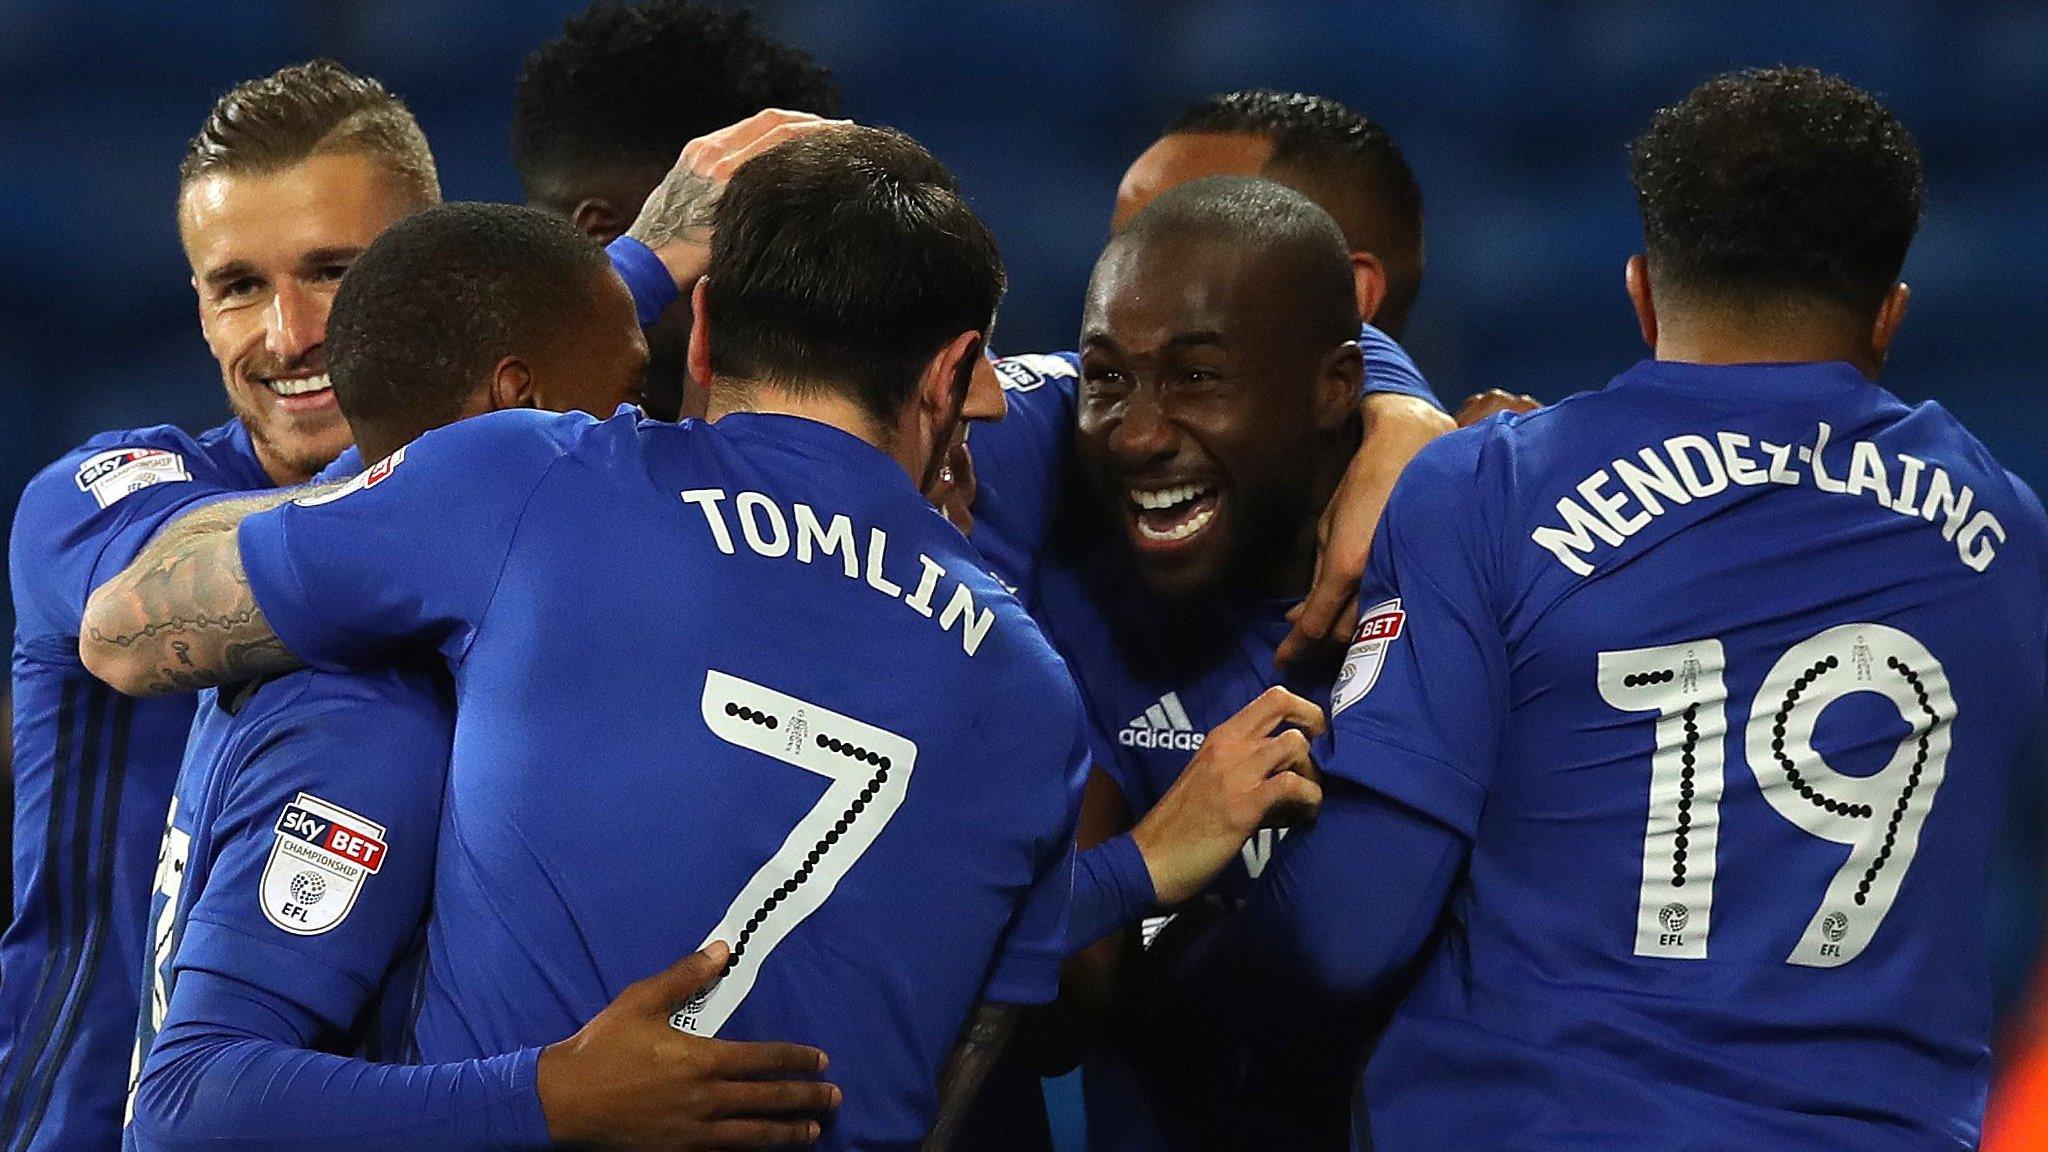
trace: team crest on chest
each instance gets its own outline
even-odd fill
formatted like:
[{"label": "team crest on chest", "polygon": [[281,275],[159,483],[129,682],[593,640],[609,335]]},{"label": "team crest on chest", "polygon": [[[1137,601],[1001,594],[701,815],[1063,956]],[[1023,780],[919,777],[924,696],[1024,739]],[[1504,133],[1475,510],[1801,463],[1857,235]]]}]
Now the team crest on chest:
[{"label": "team crest on chest", "polygon": [[1330,713],[1334,716],[1369,693],[1376,682],[1391,644],[1403,633],[1406,617],[1398,597],[1376,605],[1362,613],[1350,647],[1332,692]]},{"label": "team crest on chest", "polygon": [[302,792],[281,811],[275,826],[275,842],[260,882],[263,912],[273,925],[294,935],[317,935],[332,930],[347,917],[369,877],[379,872],[386,856],[385,828],[348,810]]}]

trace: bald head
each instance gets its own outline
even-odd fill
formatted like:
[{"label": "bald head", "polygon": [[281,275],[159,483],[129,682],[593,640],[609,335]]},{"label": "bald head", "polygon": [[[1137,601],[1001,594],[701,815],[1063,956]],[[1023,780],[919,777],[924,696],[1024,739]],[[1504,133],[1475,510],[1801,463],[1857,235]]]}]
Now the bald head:
[{"label": "bald head", "polygon": [[1102,266],[1159,245],[1220,242],[1245,266],[1261,266],[1284,289],[1287,312],[1299,321],[1302,339],[1317,347],[1340,344],[1355,337],[1357,321],[1348,247],[1344,234],[1330,215],[1302,193],[1268,179],[1244,176],[1211,176],[1184,182],[1163,192],[1126,221],[1103,254]]}]

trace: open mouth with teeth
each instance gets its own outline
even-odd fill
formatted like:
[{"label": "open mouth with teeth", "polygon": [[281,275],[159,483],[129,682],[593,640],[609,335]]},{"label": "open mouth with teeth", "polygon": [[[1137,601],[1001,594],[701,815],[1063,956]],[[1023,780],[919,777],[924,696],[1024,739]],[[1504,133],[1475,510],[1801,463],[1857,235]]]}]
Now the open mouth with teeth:
[{"label": "open mouth with teeth", "polygon": [[1171,486],[1127,489],[1127,509],[1135,529],[1135,538],[1141,546],[1151,548],[1172,548],[1192,540],[1210,526],[1219,510],[1218,486],[1205,482],[1190,482]]},{"label": "open mouth with teeth", "polygon": [[272,378],[264,380],[264,384],[277,395],[284,397],[299,397],[327,391],[332,387],[328,374],[323,373],[318,375],[292,379]]}]

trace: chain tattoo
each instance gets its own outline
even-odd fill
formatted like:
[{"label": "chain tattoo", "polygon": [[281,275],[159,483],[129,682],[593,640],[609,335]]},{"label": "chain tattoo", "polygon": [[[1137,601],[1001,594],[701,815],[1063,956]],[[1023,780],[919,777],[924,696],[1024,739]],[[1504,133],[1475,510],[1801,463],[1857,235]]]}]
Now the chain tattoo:
[{"label": "chain tattoo", "polygon": [[301,664],[280,642],[256,602],[239,555],[236,530],[246,516],[307,494],[308,489],[295,489],[210,505],[181,517],[161,531],[124,571],[105,584],[90,600],[84,622],[85,647],[119,665],[122,690],[141,695],[187,692],[288,670]]}]

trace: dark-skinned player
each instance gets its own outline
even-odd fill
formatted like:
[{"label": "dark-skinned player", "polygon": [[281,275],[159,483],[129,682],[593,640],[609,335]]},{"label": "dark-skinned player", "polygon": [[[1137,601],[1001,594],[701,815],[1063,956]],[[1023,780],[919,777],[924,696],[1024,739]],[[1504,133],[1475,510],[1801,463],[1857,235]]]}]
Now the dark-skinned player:
[{"label": "dark-skinned player", "polygon": [[1361,1144],[1378,1149],[1975,1149],[1991,1067],[1985,885],[2003,797],[2041,719],[2048,644],[2048,521],[2038,499],[1938,404],[1905,404],[1877,384],[1908,304],[1899,275],[1922,213],[1921,157],[1907,129],[1871,95],[1813,69],[1777,68],[1717,76],[1657,115],[1632,149],[1645,252],[1627,263],[1626,288],[1652,356],[1596,391],[1447,436],[1413,461],[1390,502],[1366,580],[1366,609],[1334,705],[1327,800],[1317,828],[1288,839],[1241,917],[1206,940],[1216,978],[1192,997],[1260,1034],[1276,1014],[1328,1019],[1329,1005],[1392,997],[1399,973],[1422,962],[1364,1072]]}]

